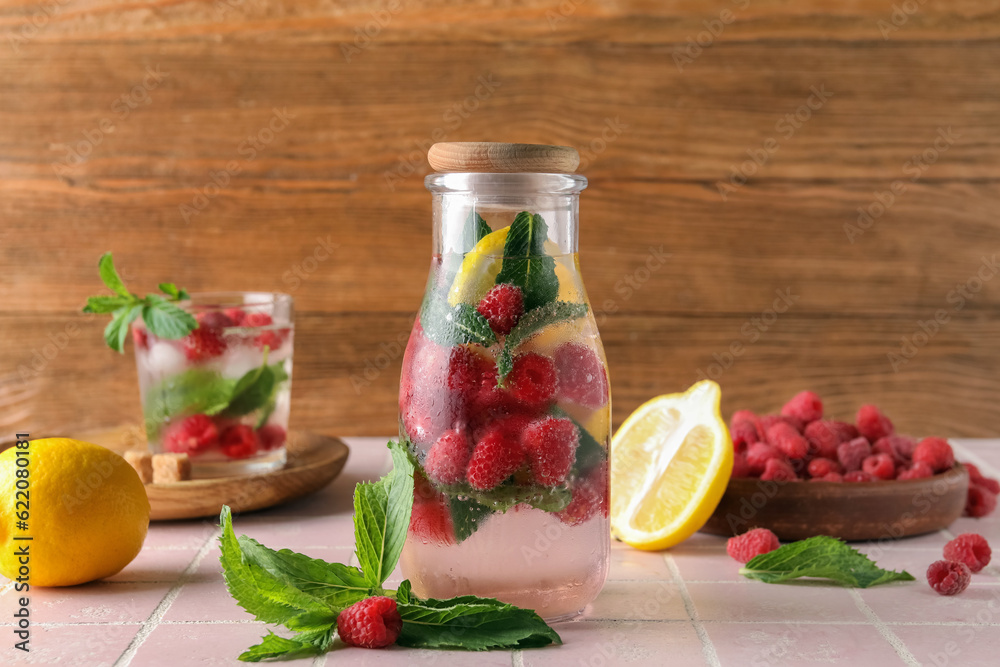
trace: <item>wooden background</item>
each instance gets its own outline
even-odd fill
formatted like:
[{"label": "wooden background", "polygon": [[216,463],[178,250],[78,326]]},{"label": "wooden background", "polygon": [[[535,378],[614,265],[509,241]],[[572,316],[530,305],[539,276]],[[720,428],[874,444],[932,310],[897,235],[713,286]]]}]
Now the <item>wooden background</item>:
[{"label": "wooden background", "polygon": [[[1000,432],[1000,285],[992,260],[1000,251],[1000,17],[993,0],[836,2],[767,0],[432,2],[207,0],[128,3],[58,0],[45,5],[6,0],[0,6],[0,360],[10,376],[0,384],[0,397],[31,410],[30,417],[7,409],[7,420],[34,433],[75,431],[139,418],[134,362],[103,347],[100,321],[78,314],[86,296],[100,291],[95,260],[110,249],[136,292],[170,279],[192,290],[245,289],[291,291],[298,306],[292,425],[347,436],[394,433],[400,352],[422,292],[430,255],[430,196],[422,187],[425,148],[434,138],[570,144],[582,150],[591,187],[582,195],[581,261],[611,366],[616,426],[642,401],[712,374],[723,384],[726,415],[739,406],[771,411],[801,387],[821,392],[832,414],[850,417],[860,402],[879,402],[905,432],[994,437]],[[897,181],[906,188],[853,243],[845,229]],[[717,185],[764,147],[772,149],[767,161],[723,200]],[[894,370],[889,360],[939,311],[945,322]],[[244,140],[267,127],[276,108],[289,117],[250,160]],[[793,128],[782,119],[804,110],[814,87],[833,94]],[[661,246],[671,258],[646,279],[648,248]],[[790,290],[795,303],[782,314],[769,313],[777,290]],[[233,161],[240,171],[218,190],[211,181]],[[337,246],[326,261],[310,260],[323,242]],[[921,155],[934,162],[916,171],[911,160]],[[181,206],[205,205],[186,221]],[[742,343],[741,354],[726,364],[732,343]],[[961,310],[954,289],[968,284]]]}]

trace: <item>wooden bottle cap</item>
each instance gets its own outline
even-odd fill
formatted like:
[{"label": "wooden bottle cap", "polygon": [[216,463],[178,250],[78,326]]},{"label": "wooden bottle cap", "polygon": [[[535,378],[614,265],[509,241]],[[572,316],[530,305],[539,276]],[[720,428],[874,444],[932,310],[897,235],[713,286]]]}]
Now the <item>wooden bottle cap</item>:
[{"label": "wooden bottle cap", "polygon": [[550,145],[484,142],[443,142],[432,145],[428,152],[428,160],[431,167],[439,172],[518,173],[574,173],[580,161],[578,151],[571,147]]}]

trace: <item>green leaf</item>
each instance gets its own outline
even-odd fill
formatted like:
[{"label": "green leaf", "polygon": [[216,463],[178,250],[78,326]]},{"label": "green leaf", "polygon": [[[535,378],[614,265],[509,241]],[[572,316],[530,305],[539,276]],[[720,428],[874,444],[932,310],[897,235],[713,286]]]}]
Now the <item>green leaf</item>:
[{"label": "green leaf", "polygon": [[386,476],[374,483],[360,483],[356,486],[354,500],[354,518],[357,556],[367,582],[374,588],[379,588],[395,567],[402,549],[408,529],[413,498],[413,464],[404,446],[391,440],[388,445],[393,459],[393,470]]},{"label": "green leaf", "polygon": [[530,338],[545,328],[560,322],[574,320],[586,315],[588,308],[586,304],[561,301],[554,301],[527,312],[505,338],[503,348],[498,355],[497,362],[499,376],[498,380],[501,384],[512,368],[514,353],[518,347]]},{"label": "green leaf", "polygon": [[177,375],[170,376],[148,390],[143,412],[147,422],[147,433],[150,439],[155,439],[163,422],[177,415],[184,414],[204,413],[211,416],[219,413],[229,405],[236,382],[232,379],[222,377],[216,372],[201,368],[192,368]]},{"label": "green leaf", "polygon": [[131,323],[138,317],[142,309],[141,303],[130,307],[126,306],[114,311],[112,319],[106,327],[104,331],[104,337],[107,344],[112,350],[123,353],[124,344],[125,340],[128,335]]},{"label": "green leaf", "polygon": [[182,291],[173,283],[166,282],[168,283],[161,283],[157,286],[161,291],[171,297],[175,301],[180,299]]},{"label": "green leaf", "polygon": [[411,592],[412,586],[409,580],[403,580],[396,591],[396,597],[397,603],[408,603],[412,601],[413,597]]},{"label": "green leaf", "polygon": [[784,545],[774,551],[755,557],[739,570],[741,575],[768,583],[776,583],[802,577],[829,579],[845,586],[863,588],[894,581],[911,581],[915,578],[906,571],[898,572],[881,569],[866,556],[837,538],[825,536],[816,536],[803,540]]},{"label": "green leaf", "polygon": [[481,523],[493,513],[492,509],[470,498],[457,496],[449,497],[449,505],[456,542],[461,543],[477,531]]},{"label": "green leaf", "polygon": [[479,214],[471,210],[463,232],[463,237],[462,250],[467,252],[475,247],[480,240],[492,232],[491,228]]},{"label": "green leaf", "polygon": [[222,533],[219,537],[224,578],[229,592],[239,605],[260,621],[271,624],[281,624],[294,630],[305,631],[321,630],[336,623],[337,613],[322,601],[298,589],[261,568],[246,557],[233,531],[230,507],[224,505],[220,515]]},{"label": "green leaf", "polygon": [[281,637],[269,631],[259,644],[253,646],[239,656],[239,661],[250,662],[259,662],[263,660],[280,659],[287,660],[324,654],[330,650],[334,639],[335,625],[328,628],[307,633],[300,633],[291,639]]},{"label": "green leaf", "polygon": [[361,571],[355,567],[338,563],[330,563],[284,549],[278,552],[266,547],[249,537],[241,536],[238,541],[241,550],[247,561],[261,568],[276,578],[322,601],[337,613],[372,594],[372,590]]},{"label": "green leaf", "polygon": [[255,369],[251,369],[238,380],[233,391],[233,396],[229,404],[223,412],[225,416],[236,417],[248,414],[266,405],[272,396],[275,385],[275,376],[270,367],[265,364]]},{"label": "green leaf", "polygon": [[150,332],[160,338],[174,340],[183,338],[198,327],[198,322],[192,315],[173,304],[156,295],[150,295],[146,297],[142,313],[143,319]]},{"label": "green leaf", "polygon": [[554,300],[558,294],[559,284],[555,272],[555,260],[546,254],[544,244],[548,233],[547,226],[542,216],[524,211],[517,215],[512,223],[505,242],[503,262],[495,284],[508,283],[522,288],[524,295],[524,308],[528,311]]},{"label": "green leaf", "polygon": [[496,337],[487,320],[471,305],[460,303],[453,307],[449,306],[444,295],[435,293],[426,302],[421,314],[421,321],[425,334],[433,341],[443,346],[449,347],[460,344],[473,343],[488,347],[496,343]]},{"label": "green leaf", "polygon": [[123,297],[129,298],[133,297],[128,291],[114,266],[112,252],[106,252],[100,257],[98,266],[100,276],[105,285],[114,292]]},{"label": "green leaf", "polygon": [[111,313],[118,309],[127,305],[132,301],[129,298],[121,296],[95,296],[88,298],[87,303],[83,310],[84,313],[104,314]]},{"label": "green leaf", "polygon": [[550,487],[534,484],[530,485],[506,484],[487,491],[480,491],[467,484],[459,484],[438,487],[440,491],[453,498],[468,498],[492,511],[505,512],[519,504],[528,504],[539,509],[550,512],[562,511],[569,504],[571,492],[566,487]]},{"label": "green leaf", "polygon": [[531,648],[562,643],[559,635],[542,620],[534,611],[513,606],[494,599],[462,596],[446,600],[414,600],[396,605],[404,624],[397,643],[405,647],[477,650]]}]

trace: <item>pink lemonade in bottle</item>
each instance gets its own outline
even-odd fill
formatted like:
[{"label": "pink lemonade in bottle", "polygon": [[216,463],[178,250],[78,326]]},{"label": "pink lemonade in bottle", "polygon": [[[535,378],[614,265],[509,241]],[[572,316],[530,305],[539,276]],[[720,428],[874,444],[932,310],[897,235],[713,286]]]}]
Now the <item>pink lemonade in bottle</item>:
[{"label": "pink lemonade in bottle", "polygon": [[444,598],[470,593],[534,609],[546,620],[573,617],[598,595],[606,578],[609,558],[608,485],[607,451],[610,439],[610,387],[602,345],[581,278],[577,255],[577,204],[587,179],[568,173],[433,173],[426,182],[434,197],[434,249],[427,291],[404,355],[399,400],[401,437],[408,442],[417,464],[413,514],[400,565],[418,597]]}]

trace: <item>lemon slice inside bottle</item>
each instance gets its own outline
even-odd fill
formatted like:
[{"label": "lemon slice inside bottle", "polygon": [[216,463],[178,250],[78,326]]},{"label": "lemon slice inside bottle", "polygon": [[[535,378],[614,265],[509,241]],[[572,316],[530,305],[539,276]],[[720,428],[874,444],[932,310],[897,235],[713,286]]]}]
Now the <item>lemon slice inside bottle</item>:
[{"label": "lemon slice inside bottle", "polygon": [[707,380],[695,384],[684,393],[662,395],[647,402],[632,413],[613,436],[611,451],[611,504],[610,517],[613,536],[636,548],[647,550],[664,549],[682,542],[703,526],[717,506],[729,481],[733,464],[732,446],[728,431],[719,411],[721,389],[715,382]]},{"label": "lemon slice inside bottle", "polygon": [[476,304],[494,284],[502,266],[505,243],[510,227],[506,227],[492,232],[481,239],[465,256],[455,277],[448,295],[448,304],[454,306],[460,303]]}]

